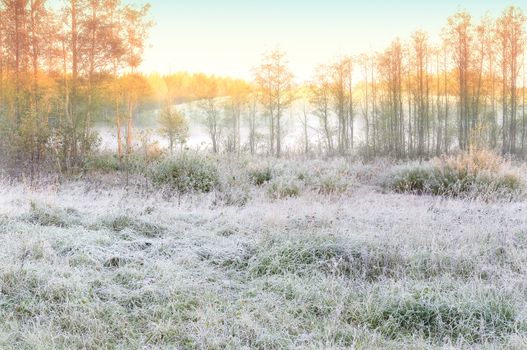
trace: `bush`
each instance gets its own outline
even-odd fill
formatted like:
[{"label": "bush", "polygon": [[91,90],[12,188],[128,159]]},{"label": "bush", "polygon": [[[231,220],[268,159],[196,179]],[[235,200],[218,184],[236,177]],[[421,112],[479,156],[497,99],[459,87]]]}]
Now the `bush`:
[{"label": "bush", "polygon": [[220,203],[229,206],[244,206],[248,203],[251,198],[251,193],[250,184],[237,177],[230,178],[221,180],[218,186],[218,190],[216,193],[215,205]]},{"label": "bush", "polygon": [[281,199],[300,196],[301,190],[301,185],[298,180],[290,179],[277,179],[270,183],[267,189],[267,193],[270,198],[275,199]]},{"label": "bush", "polygon": [[105,173],[122,172],[129,171],[130,173],[141,174],[147,173],[149,167],[152,163],[152,156],[149,155],[145,160],[145,156],[140,154],[135,154],[124,156],[120,161],[116,154],[106,153],[101,153],[99,154],[95,154],[88,157],[84,164],[84,171],[93,171]]},{"label": "bush", "polygon": [[252,197],[251,192],[252,187],[249,175],[247,170],[245,158],[229,157],[224,160],[219,162],[218,167],[219,179],[216,187],[214,205],[241,206],[245,206]]},{"label": "bush", "polygon": [[426,193],[431,177],[432,173],[431,169],[419,166],[414,167],[407,167],[398,169],[391,174],[386,185],[389,188],[397,192],[408,192],[418,194]]},{"label": "bush", "polygon": [[272,169],[268,166],[264,167],[256,168],[249,170],[249,177],[251,181],[254,185],[261,186],[266,183],[270,182],[273,178],[273,174]]},{"label": "bush", "polygon": [[328,172],[316,174],[313,178],[308,179],[308,186],[318,193],[324,195],[341,194],[346,192],[350,187],[353,180],[347,172],[340,171]]},{"label": "bush", "polygon": [[100,154],[93,155],[86,159],[84,166],[85,170],[98,171],[106,173],[121,171],[124,169],[124,163],[120,161],[116,155],[107,153],[102,153]]},{"label": "bush", "polygon": [[466,197],[487,199],[500,198],[511,198],[522,192],[523,184],[521,178],[510,171],[505,166],[505,162],[487,152],[474,152],[474,155],[464,154],[449,158],[444,158],[440,160],[434,160],[431,165],[415,165],[398,168],[390,174],[384,185],[395,192],[407,192],[417,194],[426,194],[455,197]]},{"label": "bush", "polygon": [[153,182],[159,186],[166,186],[181,193],[194,192],[211,192],[217,185],[219,181],[219,174],[216,164],[209,158],[192,153],[184,153],[174,158],[163,161],[157,165],[153,172]]},{"label": "bush", "polygon": [[347,261],[347,251],[333,240],[327,239],[303,239],[293,238],[289,240],[271,239],[263,242],[260,247],[250,267],[251,273],[257,276],[286,274],[291,273],[303,275],[307,273],[314,272],[319,268],[326,268],[334,264],[343,260]]},{"label": "bush", "polygon": [[477,174],[485,172],[492,173],[499,173],[510,164],[505,159],[491,151],[483,149],[478,149],[476,150],[472,150],[468,152],[463,152],[456,155],[444,156],[435,159],[431,162],[438,168],[446,168],[451,169],[457,172],[465,172],[469,174]]}]

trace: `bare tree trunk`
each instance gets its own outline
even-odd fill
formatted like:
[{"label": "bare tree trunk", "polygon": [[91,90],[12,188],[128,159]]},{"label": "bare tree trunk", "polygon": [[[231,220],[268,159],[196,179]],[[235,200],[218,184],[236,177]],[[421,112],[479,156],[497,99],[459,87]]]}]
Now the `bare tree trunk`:
[{"label": "bare tree trunk", "polygon": [[525,111],[525,104],[526,88],[525,83],[526,81],[525,76],[526,78],[525,69],[525,57],[523,62],[522,81],[522,130],[521,147],[522,157],[525,157],[525,146],[527,134],[527,121]]},{"label": "bare tree trunk", "polygon": [[254,155],[256,151],[256,125],[257,103],[257,97],[253,96],[252,104],[250,113],[249,128],[250,128],[249,133],[249,139],[250,149],[251,155]]},{"label": "bare tree trunk", "polygon": [[133,140],[132,142],[133,132],[133,103],[130,99],[128,102],[128,118],[127,122],[126,139],[126,152],[129,156],[132,152],[132,146]]},{"label": "bare tree trunk", "polygon": [[116,102],[116,119],[117,139],[117,152],[119,161],[121,161],[123,156],[122,147],[122,129],[121,124],[120,111],[119,102]]},{"label": "bare tree trunk", "polygon": [[307,123],[308,117],[306,109],[306,105],[304,101],[303,112],[303,118],[304,144],[305,148],[304,151],[305,155],[308,155],[309,153],[309,146],[308,129],[308,125]]}]

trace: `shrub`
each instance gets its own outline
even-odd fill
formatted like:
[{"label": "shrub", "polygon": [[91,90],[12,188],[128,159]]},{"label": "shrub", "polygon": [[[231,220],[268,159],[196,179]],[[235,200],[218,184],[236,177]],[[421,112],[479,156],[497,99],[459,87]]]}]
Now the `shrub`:
[{"label": "shrub", "polygon": [[349,187],[350,183],[350,179],[346,177],[346,174],[339,173],[335,174],[322,174],[316,177],[311,185],[313,189],[317,191],[319,194],[328,195],[339,193],[343,193],[347,191]]},{"label": "shrub", "polygon": [[391,174],[387,184],[389,188],[397,192],[409,192],[419,194],[425,193],[427,191],[427,187],[431,177],[431,169],[419,166],[414,167],[407,167],[398,169]]},{"label": "shrub", "polygon": [[498,173],[508,166],[507,162],[504,158],[489,150],[481,149],[477,149],[467,152],[463,152],[456,155],[444,156],[435,159],[431,162],[438,168],[447,168],[459,172],[465,172],[469,174],[478,174],[483,172]]},{"label": "shrub", "polygon": [[475,152],[461,155],[450,158],[444,158],[440,160],[434,160],[431,165],[414,165],[398,168],[391,173],[384,185],[394,191],[399,192],[408,192],[418,194],[428,194],[455,197],[461,196],[466,197],[487,199],[502,198],[511,198],[522,192],[523,184],[520,177],[509,171],[504,161],[488,152]]},{"label": "shrub", "polygon": [[318,268],[327,267],[333,261],[347,260],[345,249],[333,240],[319,239],[300,239],[294,238],[289,240],[271,239],[262,243],[251,265],[251,272],[257,276],[283,274],[289,273],[302,274],[314,271]]},{"label": "shrub", "polygon": [[266,183],[270,182],[273,178],[273,173],[271,167],[267,166],[265,167],[254,168],[250,170],[249,171],[249,177],[251,181],[254,185],[261,186]]},{"label": "shrub", "polygon": [[174,158],[163,161],[157,165],[153,172],[153,182],[160,186],[166,186],[181,193],[194,192],[211,192],[217,186],[219,179],[219,175],[217,167],[213,161],[207,157],[192,153],[183,153]]},{"label": "shrub", "polygon": [[98,154],[95,154],[88,157],[84,164],[84,171],[93,171],[105,173],[122,172],[128,171],[129,173],[142,174],[148,173],[148,169],[154,160],[160,159],[161,154],[157,155],[157,156],[149,154],[145,156],[144,154],[134,154],[123,157],[120,161],[116,154],[106,153],[102,153]]},{"label": "shrub", "polygon": [[287,164],[288,169],[284,169],[283,173],[295,173],[290,177],[293,177],[301,183],[308,189],[322,195],[329,195],[345,193],[351,186],[355,179],[354,175],[351,170],[349,165],[346,161],[338,160],[334,160],[330,162],[326,162],[315,160],[307,163],[295,164]]},{"label": "shrub", "polygon": [[267,189],[267,193],[271,199],[281,199],[300,196],[301,190],[301,184],[298,180],[292,179],[276,179],[270,183]]},{"label": "shrub", "polygon": [[235,158],[230,158],[225,162],[220,162],[218,167],[219,177],[214,204],[222,204],[230,206],[245,206],[251,198],[251,182],[250,177],[247,171],[245,162],[243,159]]},{"label": "shrub", "polygon": [[235,178],[226,181],[222,181],[219,185],[219,189],[216,193],[215,204],[221,203],[228,206],[244,206],[248,203],[251,198],[250,184],[248,184]]},{"label": "shrub", "polygon": [[107,153],[103,153],[99,154],[95,154],[87,158],[87,159],[84,165],[85,170],[98,171],[105,173],[109,173],[113,172],[122,171],[124,168],[124,164],[120,161],[116,155]]}]

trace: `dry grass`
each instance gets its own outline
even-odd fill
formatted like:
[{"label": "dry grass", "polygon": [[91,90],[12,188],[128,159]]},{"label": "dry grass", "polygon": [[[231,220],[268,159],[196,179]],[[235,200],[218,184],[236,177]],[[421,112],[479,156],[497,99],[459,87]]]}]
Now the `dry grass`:
[{"label": "dry grass", "polygon": [[472,174],[478,174],[486,172],[491,173],[500,173],[511,169],[511,162],[490,150],[482,149],[476,149],[468,152],[461,152],[456,155],[444,156],[433,159],[432,163],[437,167],[448,168],[461,172],[462,171]]}]

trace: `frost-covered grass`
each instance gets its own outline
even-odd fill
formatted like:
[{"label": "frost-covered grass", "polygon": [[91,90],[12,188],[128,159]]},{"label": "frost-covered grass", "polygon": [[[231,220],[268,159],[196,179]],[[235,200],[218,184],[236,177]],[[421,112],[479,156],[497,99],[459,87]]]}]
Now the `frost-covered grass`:
[{"label": "frost-covered grass", "polygon": [[[383,163],[366,165],[350,164],[345,161],[287,161],[242,159],[217,162],[219,177],[214,191],[170,196],[165,189],[115,186],[114,182],[95,188],[93,179],[31,189],[19,184],[0,183],[0,349],[187,349],[379,348],[394,349],[455,348],[521,349],[527,347],[527,202],[520,197],[513,201],[486,201],[384,192],[376,186],[390,166]],[[293,195],[282,195],[284,186],[295,183],[299,190]]]}]

